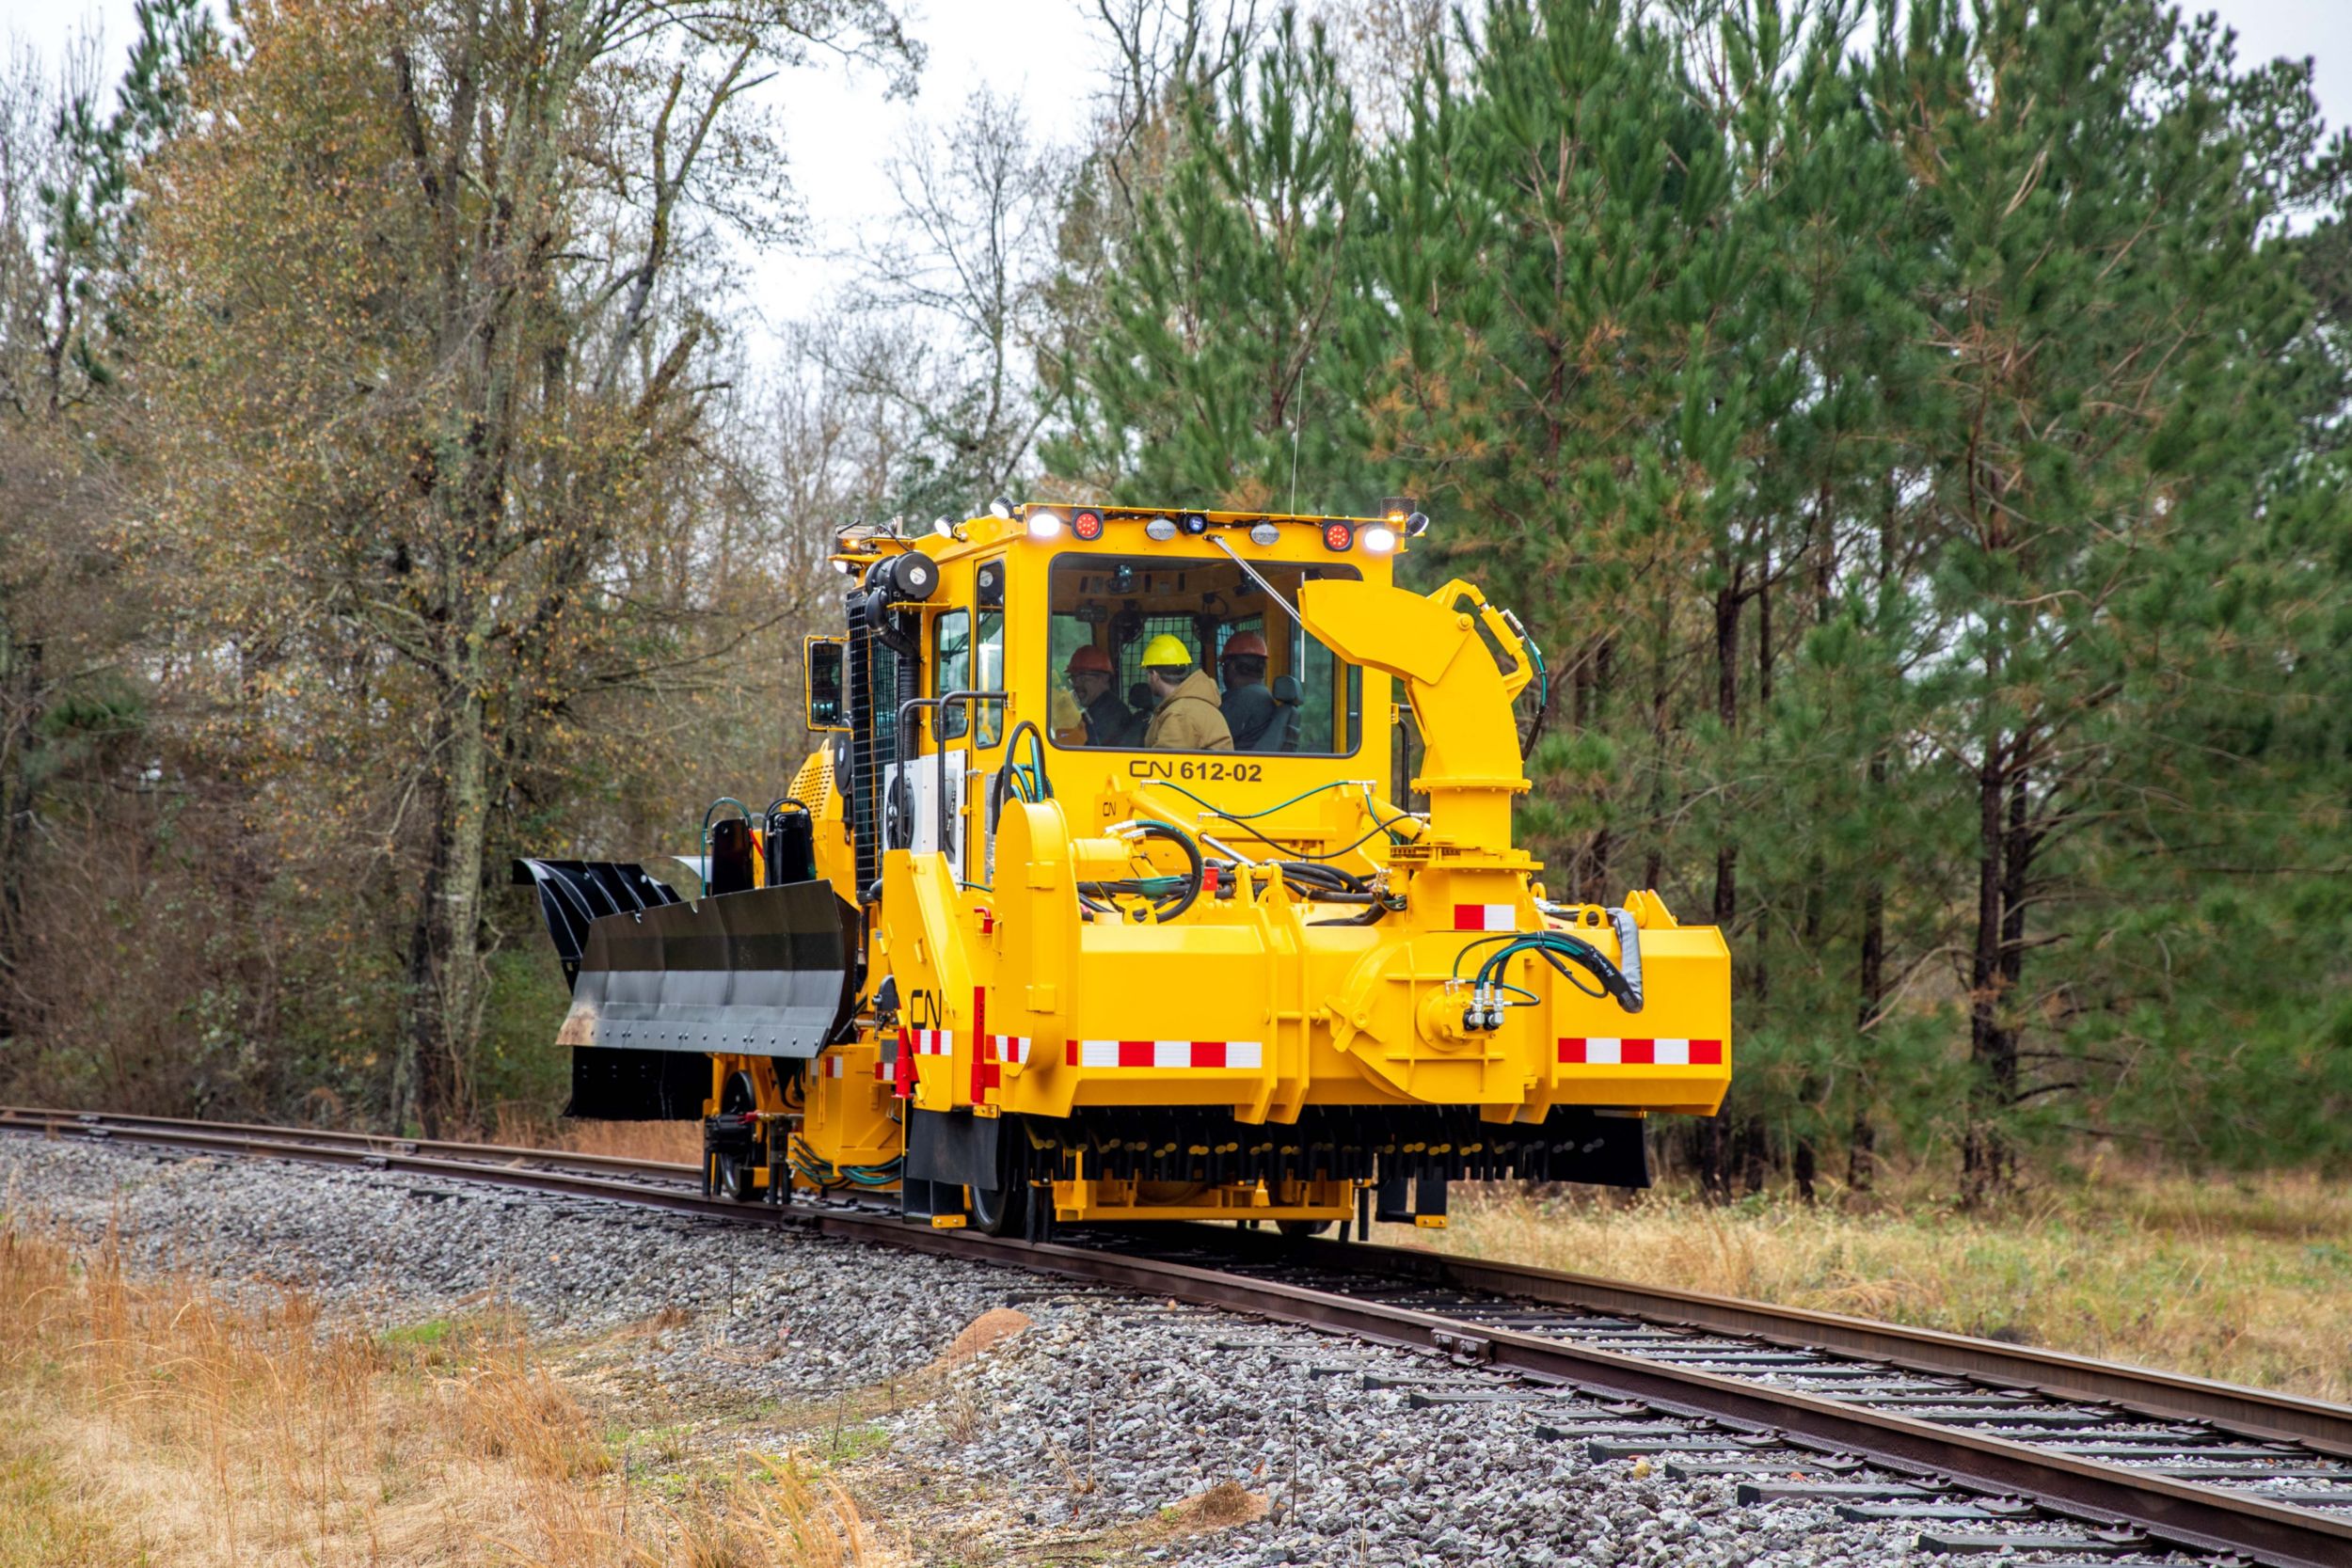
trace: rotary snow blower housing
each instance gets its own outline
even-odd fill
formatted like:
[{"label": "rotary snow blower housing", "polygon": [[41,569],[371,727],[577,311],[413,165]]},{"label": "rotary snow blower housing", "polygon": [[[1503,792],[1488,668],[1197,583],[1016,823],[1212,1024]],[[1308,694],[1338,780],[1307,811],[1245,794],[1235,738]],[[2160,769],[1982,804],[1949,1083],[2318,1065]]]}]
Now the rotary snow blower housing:
[{"label": "rotary snow blower housing", "polygon": [[1715,928],[1680,926],[1650,891],[1611,906],[1553,903],[1512,835],[1513,799],[1528,789],[1514,699],[1541,673],[1540,655],[1515,618],[1457,579],[1424,596],[1391,586],[1393,560],[1427,524],[1405,503],[1375,518],[998,505],[930,539],[866,528],[843,532],[834,560],[849,578],[845,635],[809,641],[806,723],[824,742],[764,811],[725,800],[705,816],[698,898],[682,901],[637,864],[525,860],[574,990],[560,1041],[574,1051],[574,1116],[703,1119],[708,1187],[744,1201],[852,1189],[896,1192],[910,1220],[1041,1236],[1056,1223],[1152,1219],[1272,1220],[1299,1232],[1354,1216],[1442,1225],[1450,1181],[1505,1178],[1645,1185],[1644,1116],[1716,1111],[1730,1076],[1729,955]]}]

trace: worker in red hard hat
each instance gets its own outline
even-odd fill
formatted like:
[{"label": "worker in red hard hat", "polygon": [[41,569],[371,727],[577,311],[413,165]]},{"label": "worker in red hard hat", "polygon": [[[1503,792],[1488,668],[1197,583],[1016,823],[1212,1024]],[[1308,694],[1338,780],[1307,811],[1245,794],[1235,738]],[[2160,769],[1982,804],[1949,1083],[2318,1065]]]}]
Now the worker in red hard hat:
[{"label": "worker in red hard hat", "polygon": [[1071,657],[1064,673],[1071,689],[1084,710],[1088,734],[1086,744],[1099,747],[1133,745],[1137,739],[1136,716],[1115,691],[1115,670],[1109,656],[1103,648],[1089,643],[1080,646]]},{"label": "worker in red hard hat", "polygon": [[1234,750],[1245,751],[1262,749],[1275,727],[1278,707],[1265,683],[1268,654],[1263,637],[1256,631],[1242,631],[1227,639],[1218,659],[1223,685],[1222,710],[1232,733]]}]

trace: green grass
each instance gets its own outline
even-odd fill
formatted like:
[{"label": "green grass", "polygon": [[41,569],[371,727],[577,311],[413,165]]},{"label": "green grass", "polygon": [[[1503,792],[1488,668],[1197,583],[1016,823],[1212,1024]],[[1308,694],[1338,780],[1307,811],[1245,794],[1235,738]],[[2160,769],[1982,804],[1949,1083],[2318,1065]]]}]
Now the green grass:
[{"label": "green grass", "polygon": [[54,1568],[57,1565],[106,1560],[135,1565],[145,1563],[146,1553],[125,1557],[116,1539],[106,1513],[84,1487],[72,1482],[64,1472],[56,1453],[32,1441],[20,1422],[0,1424],[0,1568]]},{"label": "green grass", "polygon": [[813,1449],[814,1456],[824,1463],[836,1465],[852,1463],[888,1451],[892,1437],[879,1423],[858,1422],[825,1433]]},{"label": "green grass", "polygon": [[415,1323],[399,1325],[385,1330],[379,1337],[379,1341],[389,1350],[413,1351],[442,1346],[447,1343],[453,1334],[453,1324],[445,1319],[435,1319]]}]

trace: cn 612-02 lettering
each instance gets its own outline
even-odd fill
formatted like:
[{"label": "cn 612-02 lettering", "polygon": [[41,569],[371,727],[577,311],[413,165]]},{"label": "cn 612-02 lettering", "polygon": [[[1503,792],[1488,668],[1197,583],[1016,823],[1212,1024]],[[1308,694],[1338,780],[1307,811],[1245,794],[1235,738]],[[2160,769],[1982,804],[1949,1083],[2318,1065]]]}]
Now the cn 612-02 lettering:
[{"label": "cn 612-02 lettering", "polygon": [[1133,778],[1191,780],[1216,783],[1258,784],[1263,782],[1264,770],[1263,764],[1184,758],[1135,757],[1128,762],[1128,773]]}]

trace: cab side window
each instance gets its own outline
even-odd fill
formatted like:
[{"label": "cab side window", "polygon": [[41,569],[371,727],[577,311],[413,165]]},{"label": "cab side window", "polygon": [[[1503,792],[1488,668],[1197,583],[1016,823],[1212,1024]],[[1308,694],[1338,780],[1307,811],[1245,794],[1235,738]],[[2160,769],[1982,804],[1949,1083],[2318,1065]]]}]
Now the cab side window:
[{"label": "cab side window", "polygon": [[[1004,616],[1002,610],[981,610],[976,619],[969,610],[956,610],[939,616],[936,626],[931,695],[935,697],[958,690],[1004,691]],[[999,744],[1004,727],[1003,703],[966,701],[951,705],[940,711],[933,733],[943,741],[961,739],[977,729],[976,745],[985,749]]]},{"label": "cab side window", "polygon": [[[982,610],[977,614],[972,689],[1005,691],[1004,635],[1005,618],[1001,610]],[[971,705],[977,711],[977,746],[985,750],[999,744],[1004,725],[1004,704],[983,702]]]},{"label": "cab side window", "polygon": [[[972,689],[971,612],[959,609],[940,615],[936,624],[931,696],[936,697],[953,691]],[[961,738],[970,728],[972,704],[959,703],[946,706],[936,714],[934,734],[943,741]]]}]

